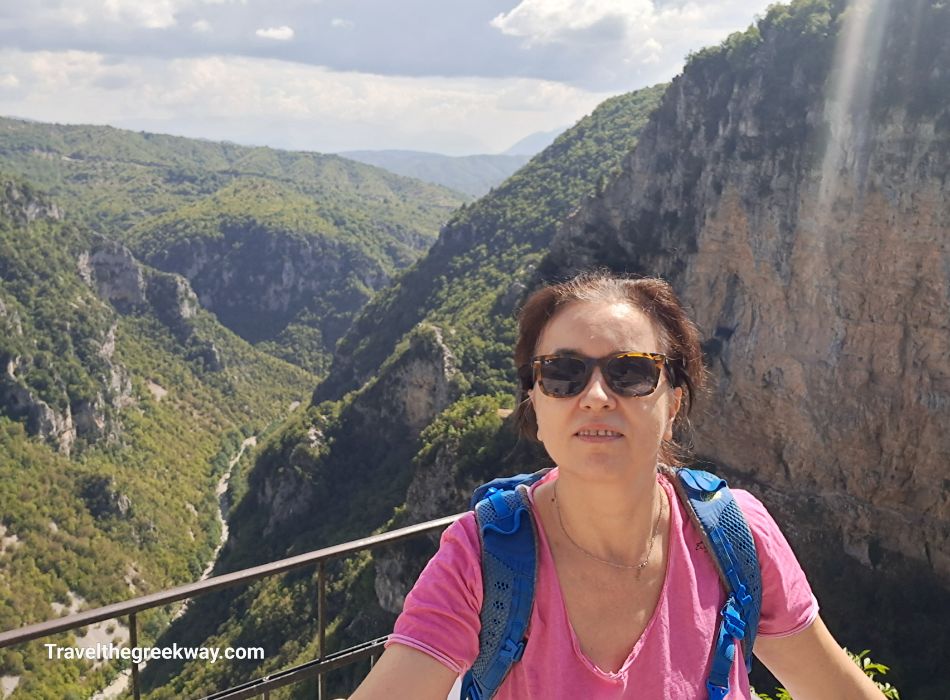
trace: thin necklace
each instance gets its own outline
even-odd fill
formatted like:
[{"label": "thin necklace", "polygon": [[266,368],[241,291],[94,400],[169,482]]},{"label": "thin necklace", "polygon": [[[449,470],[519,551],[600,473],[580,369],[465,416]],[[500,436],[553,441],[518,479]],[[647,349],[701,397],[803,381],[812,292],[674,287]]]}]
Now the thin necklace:
[{"label": "thin necklace", "polygon": [[663,510],[663,499],[661,498],[656,518],[653,527],[652,533],[648,543],[646,554],[643,560],[633,565],[623,564],[598,557],[581,546],[572,538],[564,526],[559,505],[557,494],[558,480],[554,480],[553,489],[553,498],[560,528],[571,544],[591,559],[618,569],[629,570],[636,570],[636,578],[639,579],[644,568],[648,565],[657,535],[659,523]]}]

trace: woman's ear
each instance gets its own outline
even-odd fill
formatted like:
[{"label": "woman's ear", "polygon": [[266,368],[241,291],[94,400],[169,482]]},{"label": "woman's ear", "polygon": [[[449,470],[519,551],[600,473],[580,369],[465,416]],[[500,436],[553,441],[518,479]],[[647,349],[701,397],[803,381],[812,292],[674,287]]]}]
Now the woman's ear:
[{"label": "woman's ear", "polygon": [[535,398],[535,392],[533,388],[527,390],[528,400],[531,405],[531,409],[534,415],[534,419],[536,427],[536,437],[539,442],[543,443],[544,441],[542,436],[542,432],[539,420],[538,422]]},{"label": "woman's ear", "polygon": [[680,409],[682,403],[683,391],[681,387],[674,387],[671,398],[669,402],[669,408],[668,417],[663,437],[664,441],[672,441],[673,437],[673,426],[677,415]]}]

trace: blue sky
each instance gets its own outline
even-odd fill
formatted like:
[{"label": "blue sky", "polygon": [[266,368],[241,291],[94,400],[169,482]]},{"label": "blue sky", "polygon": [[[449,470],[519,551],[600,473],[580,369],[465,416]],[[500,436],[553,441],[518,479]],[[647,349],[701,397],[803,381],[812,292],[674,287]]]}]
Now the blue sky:
[{"label": "blue sky", "polygon": [[529,133],[569,126],[609,96],[668,80],[678,73],[688,52],[720,41],[731,32],[745,28],[771,3],[761,0],[5,0],[0,11],[0,114],[65,123],[92,123],[287,148],[324,151],[356,149],[404,148],[456,154],[500,152]]}]

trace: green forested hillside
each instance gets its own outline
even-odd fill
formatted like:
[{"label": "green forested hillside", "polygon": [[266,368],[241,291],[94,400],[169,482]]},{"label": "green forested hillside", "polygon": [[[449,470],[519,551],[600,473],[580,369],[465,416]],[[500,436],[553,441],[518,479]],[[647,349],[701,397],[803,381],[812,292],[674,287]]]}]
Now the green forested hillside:
[{"label": "green forested hillside", "polygon": [[[142,221],[144,217],[163,213],[214,193],[224,185],[247,175],[293,184],[326,206],[348,207],[359,205],[378,215],[395,209],[391,219],[432,238],[441,220],[462,200],[451,191],[330,155],[293,152],[95,126],[55,125],[0,117],[0,170],[21,175],[47,192],[68,211],[88,222],[99,222],[105,233],[119,234]],[[390,221],[388,216],[376,216],[379,221]]]},{"label": "green forested hillside", "polygon": [[[445,475],[452,484],[435,484],[435,490],[465,488],[482,463],[511,453],[511,435],[498,433],[502,422],[498,410],[510,406],[511,311],[520,290],[509,285],[541,256],[559,221],[605,180],[631,149],[665,85],[610,99],[488,196],[456,213],[426,257],[370,302],[340,346],[328,382],[339,392],[355,389],[339,400],[316,403],[286,422],[262,448],[249,480],[253,488],[234,514],[230,545],[219,566],[229,571],[357,536],[419,517],[404,510],[394,517],[416,472],[428,468],[460,440],[478,449],[461,463],[462,474]],[[177,666],[153,664],[145,671],[152,698],[196,697],[248,677],[312,659],[316,650],[312,579],[305,574],[257,583],[246,593],[221,595],[197,605],[168,634],[162,643],[196,643],[200,640],[254,639],[266,646],[267,662],[261,666],[230,664]],[[329,605],[339,614],[330,627],[330,644],[336,647],[385,632],[394,618],[377,604],[373,590],[375,571],[371,556],[335,567]],[[413,389],[422,386],[427,396],[443,394],[447,416],[422,433],[413,415]],[[340,381],[337,371],[351,354],[370,376],[366,382]],[[304,697],[313,689],[297,688],[276,695]],[[263,497],[282,490],[284,497]],[[413,551],[429,551],[425,543]]]},{"label": "green forested hillside", "polygon": [[108,127],[51,125],[0,118],[0,169],[17,174],[47,191],[71,218],[111,238],[128,244],[137,256],[160,269],[185,275],[208,308],[227,326],[266,351],[321,375],[325,371],[333,348],[355,312],[398,271],[412,263],[430,246],[443,222],[465,198],[455,192],[335,156],[290,152],[119,130]]},{"label": "green forested hillside", "polygon": [[[117,245],[61,218],[58,207],[28,182],[0,177],[0,361],[4,370],[0,385],[0,629],[6,630],[82,607],[95,607],[200,578],[220,535],[215,487],[245,435],[258,434],[290,411],[292,403],[304,399],[316,377],[256,350],[198,307],[183,280],[139,265]],[[91,674],[78,665],[48,663],[38,642],[0,652],[0,674],[20,677],[13,698],[87,697],[108,667]],[[143,616],[144,639],[153,639],[168,619],[168,612]]]}]

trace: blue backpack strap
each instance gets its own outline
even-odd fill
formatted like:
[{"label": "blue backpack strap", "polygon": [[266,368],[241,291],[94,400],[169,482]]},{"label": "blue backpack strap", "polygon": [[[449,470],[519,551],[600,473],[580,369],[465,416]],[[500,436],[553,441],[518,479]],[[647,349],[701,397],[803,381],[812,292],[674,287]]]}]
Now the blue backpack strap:
[{"label": "blue backpack strap", "polygon": [[497,479],[478,488],[473,497],[474,507],[482,549],[483,602],[480,614],[479,653],[472,666],[463,678],[460,697],[464,700],[488,700],[494,696],[513,664],[520,660],[527,642],[526,633],[533,604],[537,568],[536,535],[531,514],[527,487],[540,479],[547,470],[533,474],[524,474],[504,479]]},{"label": "blue backpack strap", "polygon": [[683,468],[675,471],[673,482],[679,495],[703,539],[716,564],[727,594],[726,602],[720,614],[720,624],[714,645],[711,668],[707,686],[709,700],[722,700],[729,692],[729,673],[735,657],[735,646],[738,641],[742,643],[747,672],[751,670],[752,654],[761,608],[762,589],[761,574],[753,536],[743,515],[725,481],[705,471]]},{"label": "blue backpack strap", "polygon": [[[529,487],[542,478],[550,471],[550,468],[545,468],[533,473],[524,473],[509,477],[505,477],[497,478],[476,488],[470,501],[469,509],[475,509],[478,503],[495,492],[500,491],[514,491],[520,484]],[[478,515],[477,509],[475,514]]]}]

